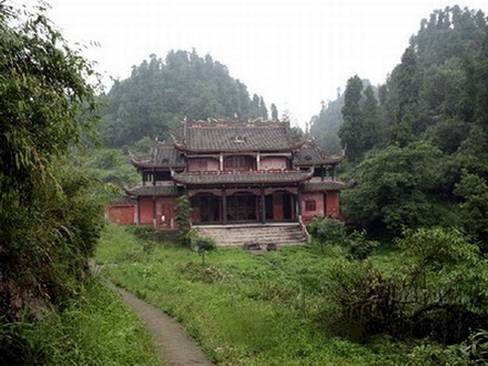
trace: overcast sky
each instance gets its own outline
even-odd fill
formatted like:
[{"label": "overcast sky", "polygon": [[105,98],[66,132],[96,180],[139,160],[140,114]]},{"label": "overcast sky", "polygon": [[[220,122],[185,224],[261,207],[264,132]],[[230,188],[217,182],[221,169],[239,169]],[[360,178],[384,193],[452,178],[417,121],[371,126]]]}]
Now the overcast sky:
[{"label": "overcast sky", "polygon": [[288,108],[293,121],[302,126],[320,109],[320,101],[335,98],[337,87],[344,88],[347,79],[355,73],[375,84],[384,82],[388,72],[398,63],[411,35],[418,30],[421,18],[428,17],[432,10],[455,4],[488,11],[487,0],[467,0],[463,2],[432,0],[229,0],[52,0],[51,18],[70,42],[100,42],[100,47],[89,50],[86,55],[99,63],[99,70],[115,78],[127,78],[133,64],[138,64],[152,53],[162,57],[171,49],[195,49],[202,55],[208,53],[228,67],[231,75],[243,81],[252,93],[262,94],[267,103],[275,102],[280,112]]}]

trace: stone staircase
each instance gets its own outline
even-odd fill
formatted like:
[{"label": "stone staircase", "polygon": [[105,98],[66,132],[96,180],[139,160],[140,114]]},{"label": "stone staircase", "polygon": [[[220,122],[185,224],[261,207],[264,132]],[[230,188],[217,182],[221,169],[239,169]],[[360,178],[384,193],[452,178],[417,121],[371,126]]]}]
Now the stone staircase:
[{"label": "stone staircase", "polygon": [[275,223],[271,224],[253,224],[219,225],[196,225],[195,228],[204,235],[214,238],[218,246],[242,246],[245,244],[268,244],[272,243],[278,245],[284,245],[305,244],[307,240],[306,235],[298,223]]}]

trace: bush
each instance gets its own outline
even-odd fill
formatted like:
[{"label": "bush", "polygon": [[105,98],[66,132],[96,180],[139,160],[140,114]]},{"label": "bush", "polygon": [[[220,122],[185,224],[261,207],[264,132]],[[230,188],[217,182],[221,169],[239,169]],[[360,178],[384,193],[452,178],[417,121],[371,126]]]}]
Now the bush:
[{"label": "bush", "polygon": [[190,246],[192,241],[188,241],[187,237],[189,232],[190,232],[191,226],[190,216],[191,212],[191,207],[190,202],[187,195],[183,195],[178,197],[176,203],[176,223],[178,227],[179,232],[179,236],[178,241],[183,245]]},{"label": "bush", "polygon": [[192,249],[199,253],[201,255],[202,261],[202,266],[206,265],[205,264],[205,253],[212,250],[216,249],[216,244],[215,242],[212,238],[204,236],[197,234],[198,235],[193,235],[191,242]]},{"label": "bush", "polygon": [[366,231],[354,231],[350,234],[347,234],[344,223],[336,219],[320,217],[316,217],[308,226],[308,231],[319,245],[323,254],[326,245],[338,245],[347,249],[349,259],[365,260],[378,245],[377,241],[371,241],[366,238]]},{"label": "bush", "polygon": [[409,360],[408,365],[411,366],[437,365],[441,366],[448,365],[462,366],[467,365],[484,365],[488,364],[488,332],[484,330],[478,330],[470,335],[467,340],[462,343],[445,347],[437,344],[423,344],[415,347],[409,355]]},{"label": "bush", "polygon": [[364,230],[360,232],[358,231],[353,231],[347,238],[346,242],[348,247],[348,257],[351,259],[362,260],[366,259],[379,244],[378,242],[366,239],[366,233]]},{"label": "bush", "polygon": [[322,253],[325,245],[338,244],[340,245],[344,243],[346,239],[346,231],[344,225],[341,221],[335,219],[329,218],[319,217],[315,217],[311,223],[309,224],[307,228],[312,237],[319,243]]},{"label": "bush", "polygon": [[69,298],[79,293],[81,281],[88,277],[88,258],[92,255],[102,226],[103,202],[94,192],[94,183],[83,173],[71,167],[72,157],[64,160],[74,146],[80,142],[93,118],[82,118],[96,109],[95,87],[85,80],[86,76],[95,76],[90,64],[76,51],[71,49],[47,18],[43,6],[37,7],[34,15],[25,8],[15,8],[2,2],[0,9],[1,48],[0,71],[2,78],[0,93],[0,245],[0,323],[17,320],[27,312],[38,314],[53,305],[65,305]]},{"label": "bush", "polygon": [[486,327],[488,323],[488,262],[478,254],[478,247],[468,242],[466,236],[456,229],[433,228],[404,231],[404,238],[397,241],[401,251],[401,266],[397,267],[394,273],[386,273],[378,271],[368,262],[338,262],[334,268],[325,293],[333,307],[332,328],[338,330],[341,335],[345,334],[355,338],[384,331],[395,336],[411,336],[419,338],[429,337],[444,344],[451,344],[463,341],[474,327]]},{"label": "bush", "polygon": [[390,278],[386,278],[381,272],[377,270],[367,261],[361,262],[338,260],[332,266],[329,277],[325,286],[324,294],[330,307],[325,309],[323,318],[327,328],[337,335],[357,341],[364,341],[368,336],[382,332],[388,329],[394,324],[398,324],[399,312],[393,299],[395,284]]},{"label": "bush", "polygon": [[140,240],[154,240],[155,231],[154,230],[152,226],[148,226],[144,225],[146,226],[127,226],[127,230]]}]

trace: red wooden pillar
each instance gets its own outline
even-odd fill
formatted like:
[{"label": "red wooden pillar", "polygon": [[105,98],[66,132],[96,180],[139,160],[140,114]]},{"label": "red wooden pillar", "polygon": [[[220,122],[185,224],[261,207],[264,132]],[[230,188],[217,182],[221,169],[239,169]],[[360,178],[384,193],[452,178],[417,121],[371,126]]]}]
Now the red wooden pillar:
[{"label": "red wooden pillar", "polygon": [[261,220],[262,224],[265,224],[266,222],[266,209],[265,200],[264,189],[265,188],[261,187],[260,192],[261,211]]},{"label": "red wooden pillar", "polygon": [[222,190],[222,205],[223,221],[222,219],[224,225],[225,224],[227,223],[227,208],[226,195],[226,191],[224,187]]},{"label": "red wooden pillar", "polygon": [[302,194],[300,184],[297,189],[297,199],[298,203],[297,208],[298,208],[298,212],[297,212],[299,216],[302,214]]},{"label": "red wooden pillar", "polygon": [[[154,194],[153,194],[152,199],[153,204],[153,208],[152,212],[153,216],[153,226],[156,227],[156,198]],[[156,182],[155,175],[155,169],[153,169],[153,189],[154,189],[153,193],[154,193],[155,189]]]},{"label": "red wooden pillar", "polygon": [[140,203],[141,205],[140,201],[140,197],[138,196],[137,196],[137,224],[140,225],[141,221],[141,214]]}]

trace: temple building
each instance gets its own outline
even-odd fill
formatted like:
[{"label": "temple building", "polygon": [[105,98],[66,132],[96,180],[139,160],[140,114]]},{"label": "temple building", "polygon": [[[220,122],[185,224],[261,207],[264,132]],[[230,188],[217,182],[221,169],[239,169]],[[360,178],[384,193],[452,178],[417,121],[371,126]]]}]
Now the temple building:
[{"label": "temple building", "polygon": [[203,121],[184,121],[171,142],[156,142],[148,156],[131,157],[132,162],[141,175],[143,183],[126,191],[134,203],[126,202],[112,206],[110,216],[121,223],[150,224],[161,229],[175,227],[175,215],[176,199],[179,195],[187,194],[192,206],[191,219],[193,225],[213,225],[293,223],[305,225],[315,216],[325,216],[340,218],[339,192],[346,185],[335,178],[336,166],[344,159],[344,154],[333,156],[327,155],[313,142],[294,135],[287,122],[263,121],[242,122],[218,120]]}]

